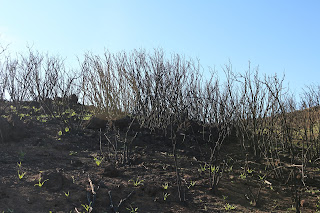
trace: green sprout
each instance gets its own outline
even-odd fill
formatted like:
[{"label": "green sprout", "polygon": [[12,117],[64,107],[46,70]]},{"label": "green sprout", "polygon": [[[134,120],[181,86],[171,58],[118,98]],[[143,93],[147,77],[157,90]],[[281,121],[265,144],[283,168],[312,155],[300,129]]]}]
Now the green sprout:
[{"label": "green sprout", "polygon": [[296,209],[292,204],[291,208],[288,208],[287,211],[295,211]]},{"label": "green sprout", "polygon": [[206,169],[207,164],[205,164],[202,168],[202,165],[200,165],[200,167],[199,171],[202,172],[206,171],[207,167]]},{"label": "green sprout", "polygon": [[260,180],[264,180],[264,179],[266,175],[262,176],[258,175]]},{"label": "green sprout", "polygon": [[227,172],[231,172],[233,169],[233,165],[231,166],[227,169]]},{"label": "green sprout", "polygon": [[40,110],[40,108],[37,108],[33,106],[32,108],[34,111],[35,112],[41,111]]},{"label": "green sprout", "polygon": [[248,167],[247,172],[248,174],[252,174],[254,170],[253,170],[249,168]]},{"label": "green sprout", "polygon": [[92,211],[92,207],[91,206],[92,202],[90,202],[89,205],[85,204],[81,204],[81,206],[83,206],[87,212],[91,212]]},{"label": "green sprout", "polygon": [[139,178],[138,176],[135,182],[133,179],[129,180],[129,182],[133,182],[134,186],[137,187],[140,185],[145,185],[143,184],[144,180],[139,180]]},{"label": "green sprout", "polygon": [[74,182],[75,184],[75,177],[73,176],[71,176],[73,184]]},{"label": "green sprout", "polygon": [[211,173],[215,173],[219,171],[219,167],[217,166],[218,167],[214,166],[211,165],[210,168]]},{"label": "green sprout", "polygon": [[165,191],[166,190],[168,189],[168,182],[167,182],[163,185],[162,186]]},{"label": "green sprout", "polygon": [[70,151],[69,154],[70,156],[75,155],[78,153],[74,151]]},{"label": "green sprout", "polygon": [[195,181],[191,181],[187,187],[189,189],[194,186],[195,186],[196,181],[195,183]]},{"label": "green sprout", "polygon": [[164,201],[168,200],[166,199],[171,195],[169,193],[164,193],[163,196]]},{"label": "green sprout", "polygon": [[21,168],[21,161],[19,162],[17,162],[18,167]]},{"label": "green sprout", "polygon": [[139,207],[133,208],[130,204],[130,208],[126,208],[130,213],[134,213],[137,212],[138,208]]},{"label": "green sprout", "polygon": [[71,130],[67,127],[66,126],[65,131],[66,133],[70,131]]},{"label": "green sprout", "polygon": [[241,180],[246,179],[246,177],[247,177],[245,173],[241,173],[240,176],[240,178],[243,179]]},{"label": "green sprout", "polygon": [[225,210],[227,211],[236,209],[236,206],[235,205],[231,205],[228,203],[227,202],[224,206]]},{"label": "green sprout", "polygon": [[223,195],[223,200],[225,200],[229,197],[228,196]]},{"label": "green sprout", "polygon": [[12,104],[10,107],[10,109],[14,112],[18,111],[16,109],[16,106],[15,108]]},{"label": "green sprout", "polygon": [[27,172],[22,172],[21,175],[19,169],[18,172],[18,176],[20,180],[23,178],[26,173]]},{"label": "green sprout", "polygon": [[58,132],[59,137],[60,136],[62,136],[62,134],[63,134],[61,130]]},{"label": "green sprout", "polygon": [[42,178],[40,177],[37,184],[33,185],[36,186],[42,187],[46,181],[50,180],[48,179],[47,179],[42,182],[41,183]]},{"label": "green sprout", "polygon": [[68,190],[67,194],[65,191],[64,193],[67,198],[69,197],[70,193]]},{"label": "green sprout", "polygon": [[86,121],[87,120],[91,120],[89,119],[93,116],[90,114],[85,114],[82,119],[82,120]]},{"label": "green sprout", "polygon": [[94,157],[95,162],[97,166],[101,166],[100,165],[102,162],[104,158],[105,157],[100,158],[96,157]]}]

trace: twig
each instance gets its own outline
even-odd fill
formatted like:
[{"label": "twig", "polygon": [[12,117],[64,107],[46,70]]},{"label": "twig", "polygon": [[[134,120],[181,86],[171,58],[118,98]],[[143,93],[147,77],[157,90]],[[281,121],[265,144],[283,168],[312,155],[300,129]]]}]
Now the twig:
[{"label": "twig", "polygon": [[122,204],[123,203],[131,196],[134,191],[133,189],[133,191],[129,193],[127,197],[123,199],[121,199],[118,205],[118,207],[119,209]]},{"label": "twig", "polygon": [[110,207],[113,213],[119,213],[119,209],[124,202],[134,193],[134,190],[130,192],[126,198],[120,200],[119,204],[116,206],[114,206],[112,198],[111,191],[108,191],[109,196],[110,200]]}]

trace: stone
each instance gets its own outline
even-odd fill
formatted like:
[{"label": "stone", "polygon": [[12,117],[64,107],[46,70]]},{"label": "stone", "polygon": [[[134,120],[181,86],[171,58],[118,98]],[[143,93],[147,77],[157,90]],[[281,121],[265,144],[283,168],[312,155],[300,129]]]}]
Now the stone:
[{"label": "stone", "polygon": [[83,126],[88,129],[92,129],[97,130],[102,129],[103,131],[106,127],[109,121],[106,119],[100,118],[96,116],[92,116],[94,117],[91,117],[88,121],[84,122]]},{"label": "stone", "polygon": [[1,143],[5,143],[11,141],[17,141],[27,136],[27,127],[24,123],[24,122],[20,120],[19,116],[15,115],[10,115],[6,118],[0,117],[0,141]]},{"label": "stone", "polygon": [[[128,116],[124,116],[124,117],[119,119],[113,120],[111,122],[112,126],[116,127],[116,129],[119,129],[121,131],[127,131],[130,126],[130,130],[135,131],[139,131],[140,127],[139,123],[135,119],[133,122],[133,118],[132,118]],[[131,127],[130,125],[131,123]]]},{"label": "stone", "polygon": [[53,172],[46,172],[42,174],[42,181],[47,180],[44,184],[44,186],[48,191],[53,192],[57,192],[63,190],[63,188],[67,187],[71,185],[72,181],[67,179],[63,174],[63,173],[59,171],[55,171]]},{"label": "stone", "polygon": [[120,172],[114,165],[110,164],[109,165],[105,167],[103,172],[103,176],[113,178],[118,177],[120,174]]},{"label": "stone", "polygon": [[[134,122],[133,119],[128,116],[125,116],[119,119],[112,120],[108,120],[104,114],[98,114],[98,115],[91,117],[86,123],[85,121],[83,125],[85,128],[98,130],[100,129],[104,130],[108,125],[110,129],[111,128],[115,127],[114,128],[121,131],[127,131],[130,126],[130,130],[135,131],[139,131],[140,127],[139,123],[135,120]],[[133,120],[133,122],[131,126],[130,125]]]},{"label": "stone", "polygon": [[70,105],[71,104],[77,104],[78,102],[78,96],[74,94],[73,94],[68,97]]}]

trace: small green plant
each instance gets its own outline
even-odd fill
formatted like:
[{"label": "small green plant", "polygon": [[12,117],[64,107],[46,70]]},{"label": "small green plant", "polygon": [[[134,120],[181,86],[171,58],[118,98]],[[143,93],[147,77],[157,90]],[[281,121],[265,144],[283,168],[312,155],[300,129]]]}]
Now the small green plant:
[{"label": "small green plant", "polygon": [[129,180],[129,182],[133,182],[134,186],[137,187],[141,185],[145,185],[143,184],[144,180],[139,180],[139,177],[136,177],[138,178],[134,181],[133,179]]},{"label": "small green plant", "polygon": [[313,169],[314,171],[319,172],[320,170],[320,168],[317,167]]},{"label": "small green plant", "polygon": [[168,182],[167,182],[161,186],[164,188],[162,189],[167,190],[168,188]]},{"label": "small green plant", "polygon": [[138,209],[138,207],[135,208],[130,205],[130,208],[125,208],[131,213],[136,213]]},{"label": "small green plant", "polygon": [[260,180],[264,180],[266,175],[262,176],[258,175]]},{"label": "small green plant", "polygon": [[18,168],[21,168],[22,163],[20,162],[22,161],[18,162],[17,161]]},{"label": "small green plant", "polygon": [[250,202],[249,202],[251,206],[256,206],[255,202],[251,200]]},{"label": "small green plant", "polygon": [[206,169],[207,165],[206,162],[204,166],[200,165],[200,167],[199,171],[201,172],[205,172],[207,168]]},{"label": "small green plant", "polygon": [[296,211],[296,208],[293,206],[290,207],[292,208],[288,208],[287,211]]},{"label": "small green plant", "polygon": [[17,108],[12,105],[10,107],[10,110],[11,108],[12,112],[16,112],[17,110],[15,109]]},{"label": "small green plant", "polygon": [[62,136],[62,134],[63,134],[61,130],[59,131],[58,132],[58,136]]},{"label": "small green plant", "polygon": [[233,165],[231,165],[227,170],[227,172],[232,172],[233,168]]},{"label": "small green plant", "polygon": [[73,176],[71,176],[73,184],[74,182],[75,184],[75,177]]},{"label": "small green plant", "polygon": [[22,172],[21,175],[19,169],[18,172],[18,176],[20,180],[23,178],[26,173],[27,172]]},{"label": "small green plant", "polygon": [[307,193],[311,193],[312,195],[316,194],[320,192],[320,190],[316,189],[318,190],[306,190]]},{"label": "small green plant", "polygon": [[210,169],[211,173],[215,173],[219,172],[219,166],[212,166],[211,164]]},{"label": "small green plant", "polygon": [[163,164],[162,166],[163,170],[167,170],[168,166],[169,165]]},{"label": "small green plant", "polygon": [[34,111],[35,112],[41,111],[40,110],[40,108],[37,108],[33,106],[32,108]]},{"label": "small green plant", "polygon": [[86,114],[83,118],[84,121],[89,120],[91,120],[89,119],[93,116],[90,114]]},{"label": "small green plant", "polygon": [[165,202],[170,195],[169,193],[163,193],[163,198]]},{"label": "small green plant", "polygon": [[33,186],[37,186],[42,187],[46,181],[50,180],[48,179],[47,179],[42,182],[41,183],[42,178],[41,177],[38,179],[38,183]]},{"label": "small green plant", "polygon": [[101,166],[100,165],[102,162],[104,158],[105,157],[100,158],[96,157],[94,157],[94,160],[97,166]]},{"label": "small green plant", "polygon": [[70,156],[75,155],[78,153],[74,151],[70,151],[69,154]]},{"label": "small green plant", "polygon": [[72,116],[70,117],[76,116],[76,112],[74,111],[73,110],[70,116]]},{"label": "small green plant", "polygon": [[247,172],[248,174],[252,174],[254,170],[253,170],[249,168],[248,167]]},{"label": "small green plant", "polygon": [[92,206],[91,208],[92,202],[90,202],[89,205],[85,204],[81,204],[81,206],[83,206],[87,212],[91,212],[92,210]]},{"label": "small green plant", "polygon": [[246,180],[247,175],[245,173],[241,173],[240,175],[240,179],[244,180],[245,178]]},{"label": "small green plant", "polygon": [[274,190],[274,189],[272,185],[270,185],[270,188],[273,192]]},{"label": "small green plant", "polygon": [[187,188],[189,189],[194,186],[195,186],[196,181],[195,183],[195,181],[191,181],[189,184],[188,186],[187,184]]},{"label": "small green plant", "polygon": [[68,192],[64,192],[65,196],[68,198],[70,194],[69,190]]},{"label": "small green plant", "polygon": [[223,195],[223,200],[225,200],[229,197],[228,196]]},{"label": "small green plant", "polygon": [[71,130],[67,127],[66,126],[65,131],[66,133],[70,131]]},{"label": "small green plant", "polygon": [[227,202],[224,206],[224,209],[227,211],[236,209],[236,206],[235,205],[231,205],[228,203]]}]

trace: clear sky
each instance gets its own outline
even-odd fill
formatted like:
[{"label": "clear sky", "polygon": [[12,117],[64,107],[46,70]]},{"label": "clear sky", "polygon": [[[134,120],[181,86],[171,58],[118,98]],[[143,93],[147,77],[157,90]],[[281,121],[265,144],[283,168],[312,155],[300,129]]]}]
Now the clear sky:
[{"label": "clear sky", "polygon": [[67,58],[67,64],[73,64],[77,56],[81,56],[86,51],[91,51],[98,54],[102,53],[106,47],[111,53],[123,50],[130,51],[136,48],[144,48],[148,50],[155,48],[163,48],[168,55],[173,52],[185,55],[187,57],[198,58],[206,71],[208,66],[214,67],[222,74],[221,67],[231,61],[234,71],[241,72],[247,70],[249,59],[253,67],[259,65],[260,73],[286,75],[286,79],[293,91],[300,92],[302,87],[312,83],[319,84],[320,74],[320,0],[314,0],[218,0],[204,0],[200,1],[192,0],[96,0],[27,0],[0,0],[0,44],[9,44],[10,52],[18,52],[25,51],[27,45],[32,46],[36,50],[57,54]]}]

